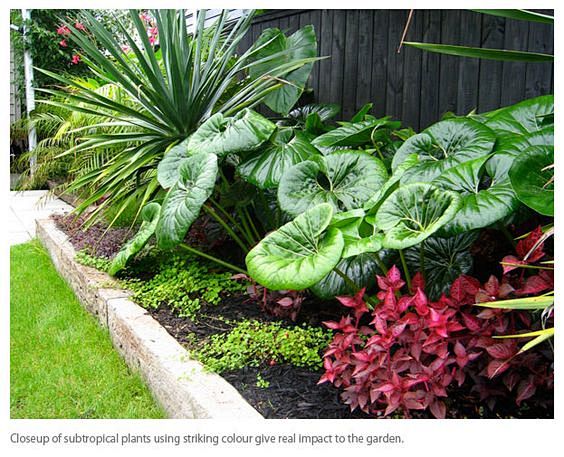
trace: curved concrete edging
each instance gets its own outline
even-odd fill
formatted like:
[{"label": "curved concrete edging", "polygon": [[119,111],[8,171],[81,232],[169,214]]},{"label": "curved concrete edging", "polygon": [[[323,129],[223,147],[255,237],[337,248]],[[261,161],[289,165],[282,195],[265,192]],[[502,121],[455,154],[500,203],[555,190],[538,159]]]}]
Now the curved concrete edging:
[{"label": "curved concrete edging", "polygon": [[111,287],[116,284],[109,275],[79,264],[74,260],[76,252],[65,234],[57,228],[52,219],[37,220],[37,236],[48,251],[57,270],[69,284],[85,308],[97,318],[101,325],[108,328],[114,346],[123,357],[131,369],[140,372],[154,396],[170,418],[196,418],[256,420],[264,419],[250,404],[246,402],[236,389],[219,375],[205,371],[200,363],[190,358],[188,352],[154,319],[141,307],[130,300],[128,291]]}]

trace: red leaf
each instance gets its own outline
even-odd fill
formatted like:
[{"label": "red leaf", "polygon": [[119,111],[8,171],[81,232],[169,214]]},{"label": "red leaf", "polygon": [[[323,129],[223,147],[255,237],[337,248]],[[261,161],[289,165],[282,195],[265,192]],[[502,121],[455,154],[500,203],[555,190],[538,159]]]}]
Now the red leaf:
[{"label": "red leaf", "polygon": [[487,374],[490,379],[497,375],[501,374],[509,368],[509,364],[506,361],[502,360],[494,359],[488,364],[487,369]]},{"label": "red leaf", "polygon": [[503,273],[504,275],[511,271],[515,270],[515,269],[519,268],[519,265],[526,265],[526,262],[524,262],[516,257],[512,255],[508,255],[503,258],[501,262],[503,263],[501,264],[511,264],[509,265],[502,265],[503,269]]},{"label": "red leaf", "polygon": [[[516,247],[516,251],[520,258],[523,259],[536,243],[543,235],[541,226],[537,226],[525,239],[519,241]],[[541,243],[529,257],[527,260],[528,263],[533,263],[539,260],[544,256],[543,248],[545,243]]]},{"label": "red leaf", "polygon": [[488,353],[491,356],[497,359],[508,359],[515,354],[515,348],[513,344],[501,343],[495,343],[485,348]]},{"label": "red leaf", "polygon": [[519,296],[533,294],[537,294],[551,288],[551,284],[546,281],[542,277],[538,275],[527,277],[524,287],[515,291],[515,294]]},{"label": "red leaf", "polygon": [[516,403],[519,407],[523,400],[530,398],[534,395],[536,391],[536,387],[534,383],[534,379],[531,374],[527,379],[520,382],[517,388],[517,392]]},{"label": "red leaf", "polygon": [[425,280],[423,276],[420,272],[417,272],[413,277],[411,281],[411,289],[410,291],[412,294],[419,289],[424,290],[425,290]]},{"label": "red leaf", "polygon": [[446,416],[446,406],[443,401],[438,400],[436,400],[431,403],[429,407],[431,412],[435,418],[440,419],[444,419]]}]

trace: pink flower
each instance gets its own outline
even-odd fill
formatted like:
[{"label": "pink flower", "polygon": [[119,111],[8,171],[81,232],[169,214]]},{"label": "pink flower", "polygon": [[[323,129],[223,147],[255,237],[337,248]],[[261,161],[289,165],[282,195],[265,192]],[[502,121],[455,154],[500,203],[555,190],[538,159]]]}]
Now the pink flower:
[{"label": "pink flower", "polygon": [[67,40],[63,39],[59,42],[59,46],[64,47],[62,48],[66,48],[68,46],[66,41]]},{"label": "pink flower", "polygon": [[80,61],[80,56],[78,54],[74,54],[72,57],[71,64],[75,65],[79,63]]},{"label": "pink flower", "polygon": [[77,30],[86,31],[86,29],[84,25],[81,22],[77,21],[76,21],[74,26]]},{"label": "pink flower", "polygon": [[123,45],[121,48],[124,53],[129,53],[127,52],[131,51],[131,49],[128,45]]},{"label": "pink flower", "polygon": [[143,21],[147,23],[148,23],[152,20],[147,12],[143,12],[139,14],[139,18]]},{"label": "pink flower", "polygon": [[62,25],[60,26],[59,26],[57,30],[57,34],[62,35],[70,35],[71,31],[70,30],[67,26]]}]

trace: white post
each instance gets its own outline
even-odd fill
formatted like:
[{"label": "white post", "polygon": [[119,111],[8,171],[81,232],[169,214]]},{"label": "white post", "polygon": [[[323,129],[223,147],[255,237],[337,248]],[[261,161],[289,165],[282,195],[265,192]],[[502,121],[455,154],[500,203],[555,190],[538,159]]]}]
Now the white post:
[{"label": "white post", "polygon": [[[35,96],[33,84],[33,63],[31,54],[31,50],[29,45],[27,31],[27,21],[31,20],[30,10],[26,9],[22,9],[22,18],[24,22],[23,28],[24,50],[24,69],[25,79],[27,114],[29,120],[32,111],[35,109]],[[32,151],[36,148],[37,140],[36,131],[34,126],[30,124],[28,134],[28,150]],[[33,154],[30,159],[30,172],[32,176],[36,167],[36,158]]]},{"label": "white post", "polygon": [[197,23],[198,17],[198,11],[197,9],[193,9],[192,12],[192,34],[194,38],[196,34]]}]

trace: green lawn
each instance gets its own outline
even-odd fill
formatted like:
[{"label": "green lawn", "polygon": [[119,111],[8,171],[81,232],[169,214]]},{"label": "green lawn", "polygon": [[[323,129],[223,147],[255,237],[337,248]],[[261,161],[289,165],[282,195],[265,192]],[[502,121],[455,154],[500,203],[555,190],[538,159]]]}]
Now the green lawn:
[{"label": "green lawn", "polygon": [[101,328],[92,316],[85,312],[71,290],[57,273],[46,252],[37,241],[11,247],[10,351],[11,363],[10,368],[11,418],[162,418],[164,414],[154,401],[150,393],[139,376],[130,372],[124,362],[113,348],[107,331]]}]

